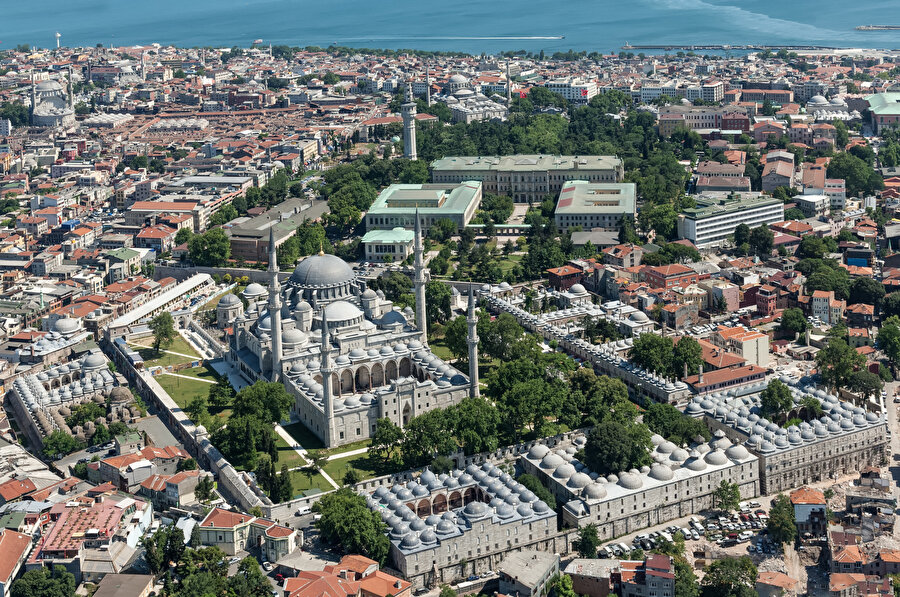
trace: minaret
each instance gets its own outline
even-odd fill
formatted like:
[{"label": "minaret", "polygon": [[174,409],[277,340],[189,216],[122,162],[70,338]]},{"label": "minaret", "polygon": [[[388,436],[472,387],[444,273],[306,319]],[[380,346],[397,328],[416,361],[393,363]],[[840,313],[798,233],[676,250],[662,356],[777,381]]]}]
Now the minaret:
[{"label": "minaret", "polygon": [[331,362],[331,344],[324,305],[321,311],[321,368],[324,406],[326,430],[326,434],[325,441],[326,447],[331,447],[333,440],[332,434],[334,413],[331,395],[331,378],[333,370]]},{"label": "minaret", "polygon": [[412,83],[407,81],[407,101],[401,107],[404,135],[404,157],[413,160],[417,160],[416,145],[416,132],[415,127],[416,105],[412,93]]},{"label": "minaret", "polygon": [[429,108],[431,105],[431,91],[430,66],[426,64],[426,104]]},{"label": "minaret", "polygon": [[68,98],[68,106],[70,109],[74,109],[74,104],[73,81],[73,73],[72,68],[70,65],[68,68],[68,82],[67,86]]},{"label": "minaret", "polygon": [[510,71],[509,60],[507,60],[506,65],[506,87],[507,105],[509,106],[511,103],[511,84]]},{"label": "minaret", "polygon": [[281,376],[282,344],[281,307],[280,284],[278,278],[278,270],[274,231],[274,225],[270,227],[269,242],[269,265],[268,269],[270,276],[268,310],[272,329],[272,381],[279,381]]},{"label": "minaret", "polygon": [[423,246],[421,224],[417,208],[415,213],[414,242],[414,266],[415,270],[414,279],[415,305],[416,325],[421,335],[421,341],[427,345],[427,328],[425,290],[425,272],[423,256]]},{"label": "minaret", "polygon": [[140,69],[141,79],[145,81],[146,81],[146,74],[145,55],[142,51],[141,56]]},{"label": "minaret", "polygon": [[475,301],[473,289],[473,284],[469,284],[467,319],[466,317],[468,332],[467,338],[468,350],[469,370],[470,388],[470,396],[474,398],[480,396],[478,364],[478,345],[479,339],[477,335],[477,325],[478,321],[475,309]]},{"label": "minaret", "polygon": [[36,89],[34,73],[32,71],[31,78],[31,91],[30,124],[34,125],[34,113],[36,105]]}]

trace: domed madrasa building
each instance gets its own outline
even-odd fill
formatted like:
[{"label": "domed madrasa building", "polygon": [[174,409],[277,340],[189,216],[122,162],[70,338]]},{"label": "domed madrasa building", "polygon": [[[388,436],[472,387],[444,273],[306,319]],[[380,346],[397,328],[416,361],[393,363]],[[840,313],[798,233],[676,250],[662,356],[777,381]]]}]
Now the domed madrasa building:
[{"label": "domed madrasa building", "polygon": [[[468,395],[477,395],[477,383],[432,354],[426,345],[425,284],[421,228],[417,220],[415,239],[415,272],[416,322],[411,321],[412,313],[399,310],[379,292],[367,288],[348,264],[336,256],[321,253],[303,259],[283,286],[278,279],[273,250],[276,242],[270,233],[270,282],[267,290],[258,284],[250,284],[243,293],[248,309],[233,319],[227,358],[250,384],[258,380],[280,381],[295,399],[291,415],[305,424],[328,448],[370,437],[379,418],[387,417],[403,428],[412,418],[430,410],[455,404]],[[472,325],[470,342],[478,342]],[[470,373],[477,365],[477,358],[470,365]]]}]

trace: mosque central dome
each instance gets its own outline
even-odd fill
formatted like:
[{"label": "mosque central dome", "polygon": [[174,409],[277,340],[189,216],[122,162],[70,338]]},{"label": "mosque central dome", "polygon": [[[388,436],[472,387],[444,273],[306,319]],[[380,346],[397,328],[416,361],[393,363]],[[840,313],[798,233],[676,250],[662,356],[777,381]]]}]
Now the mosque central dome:
[{"label": "mosque central dome", "polygon": [[348,264],[338,257],[328,254],[321,254],[308,257],[298,264],[290,278],[291,282],[298,286],[315,288],[339,286],[353,281],[355,274]]}]

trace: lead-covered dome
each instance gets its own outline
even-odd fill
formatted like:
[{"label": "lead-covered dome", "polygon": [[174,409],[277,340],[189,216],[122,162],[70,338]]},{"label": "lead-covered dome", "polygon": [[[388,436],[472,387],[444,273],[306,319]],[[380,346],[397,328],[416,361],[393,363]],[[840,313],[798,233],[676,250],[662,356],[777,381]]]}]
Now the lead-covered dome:
[{"label": "lead-covered dome", "polygon": [[327,288],[347,284],[354,280],[355,274],[348,264],[338,257],[328,254],[320,254],[308,257],[298,264],[290,278],[293,284],[304,287],[317,288]]}]

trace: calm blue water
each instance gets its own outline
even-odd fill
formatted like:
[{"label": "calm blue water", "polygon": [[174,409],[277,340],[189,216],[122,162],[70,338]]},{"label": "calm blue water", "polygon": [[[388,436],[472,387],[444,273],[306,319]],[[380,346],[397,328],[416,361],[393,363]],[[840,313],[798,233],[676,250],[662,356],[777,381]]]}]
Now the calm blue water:
[{"label": "calm blue water", "polygon": [[[146,2],[99,0],[39,0],[35,2],[0,1],[0,49],[23,43],[52,48],[55,31],[61,32],[63,45],[125,45],[157,42],[182,46],[247,46],[257,37],[274,44],[403,48],[464,51],[474,53],[521,49],[551,52],[570,49],[608,52],[628,42],[635,44],[812,44],[857,47],[900,48],[900,32],[856,32],[853,27],[864,24],[900,24],[897,0],[865,0],[861,2],[822,0],[572,0],[560,4],[541,0],[456,0],[450,1],[376,0],[153,0]],[[564,40],[540,40],[533,37],[565,35]],[[487,39],[511,36],[524,39]]]}]

